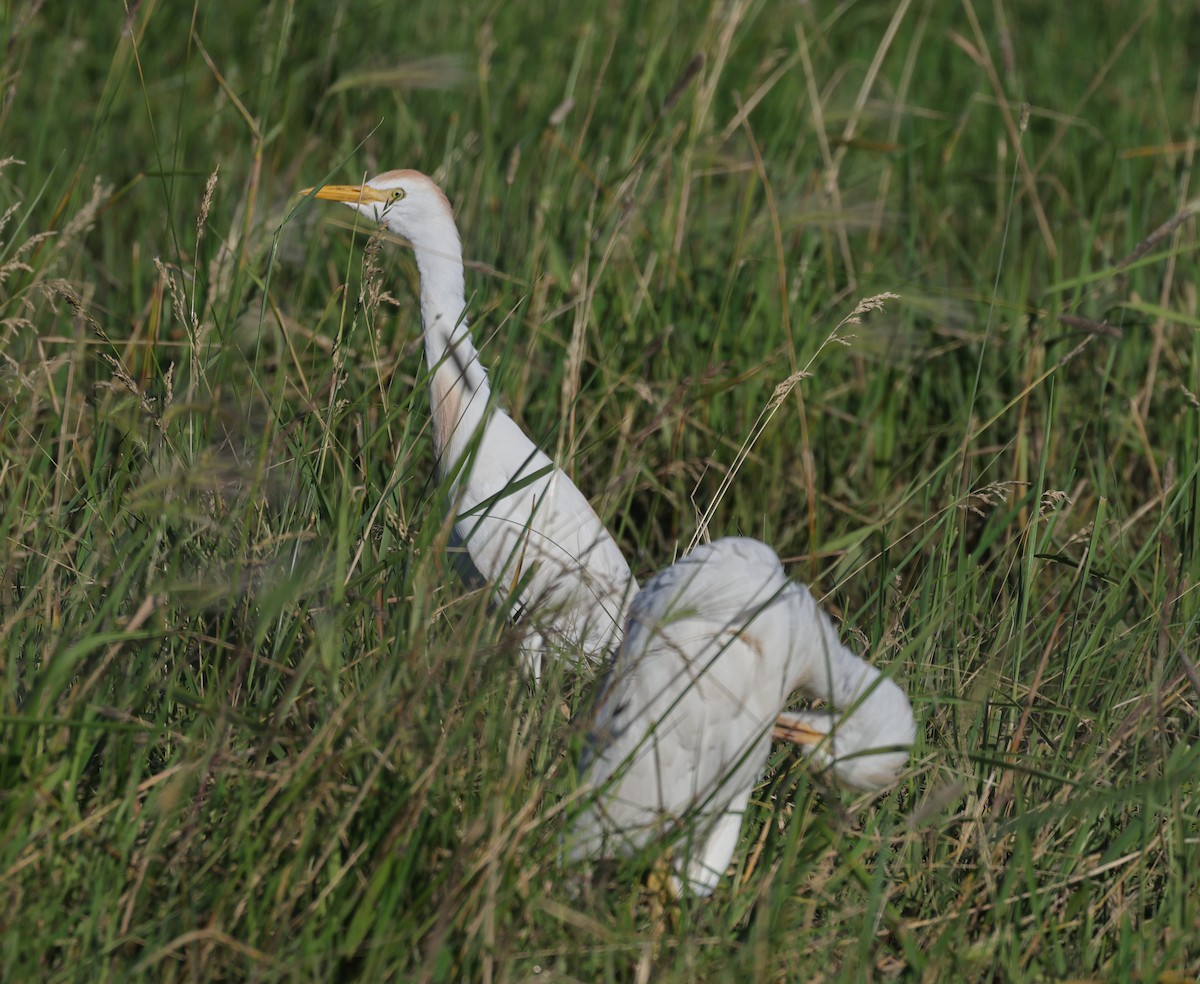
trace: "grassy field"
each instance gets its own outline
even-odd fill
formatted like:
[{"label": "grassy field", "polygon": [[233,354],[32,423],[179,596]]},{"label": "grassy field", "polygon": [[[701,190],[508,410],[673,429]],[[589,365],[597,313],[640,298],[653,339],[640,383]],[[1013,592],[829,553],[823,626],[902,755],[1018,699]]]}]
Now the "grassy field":
[{"label": "grassy field", "polygon": [[[1200,326],[1195,188],[1200,17],[1193,0],[1058,6],[1030,1],[575,3],[551,13],[529,0],[476,5],[282,2],[189,6],[151,1],[125,5],[6,4],[0,197],[0,977],[12,981],[252,979],[256,981],[1191,980],[1200,972],[1200,813],[1196,657],[1200,608]],[[560,858],[560,839],[575,806],[580,707],[595,681],[556,674],[534,689],[517,673],[516,632],[447,565],[444,491],[435,478],[412,256],[352,230],[349,210],[297,199],[299,188],[402,166],[426,170],[448,190],[464,236],[475,337],[512,414],[589,495],[643,580],[686,549],[707,513],[709,534],[762,537],[843,622],[845,636],[910,690],[920,727],[909,770],[881,797],[854,797],[830,787],[793,749],[776,746],[729,874],[715,896],[658,916],[635,865],[588,892]],[[899,294],[856,326],[840,324],[864,296]],[[806,369],[760,434],[755,427],[778,384]]]}]

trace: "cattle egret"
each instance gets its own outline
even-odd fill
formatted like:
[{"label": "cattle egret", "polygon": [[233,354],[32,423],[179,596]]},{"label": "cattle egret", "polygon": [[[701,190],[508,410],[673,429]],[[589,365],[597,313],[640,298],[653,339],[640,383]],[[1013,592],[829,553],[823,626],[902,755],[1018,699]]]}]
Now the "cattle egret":
[{"label": "cattle egret", "polygon": [[420,277],[420,299],[426,358],[431,375],[432,429],[439,473],[447,481],[455,503],[455,540],[465,548],[475,569],[491,584],[498,599],[529,624],[522,651],[532,674],[539,678],[545,654],[559,651],[572,659],[600,660],[618,644],[627,603],[638,590],[627,561],[583,494],[496,404],[467,325],[462,247],[448,198],[430,178],[414,170],[392,170],[357,185],[329,185],[305,191],[320,199],[344,203],[372,222],[380,224],[412,245]]},{"label": "cattle egret", "polygon": [[773,726],[793,690],[828,703],[834,710],[790,715],[775,730],[806,746],[848,786],[873,790],[890,782],[904,765],[916,732],[911,706],[901,688],[844,647],[831,620],[820,610],[806,588],[787,580],[778,557],[768,546],[750,539],[728,538],[705,545],[653,577],[631,604],[623,641],[601,690],[581,772],[585,783],[595,788],[567,843],[574,859],[630,855],[652,838],[676,836],[671,890],[709,895],[731,861],[750,794],[767,761]]}]

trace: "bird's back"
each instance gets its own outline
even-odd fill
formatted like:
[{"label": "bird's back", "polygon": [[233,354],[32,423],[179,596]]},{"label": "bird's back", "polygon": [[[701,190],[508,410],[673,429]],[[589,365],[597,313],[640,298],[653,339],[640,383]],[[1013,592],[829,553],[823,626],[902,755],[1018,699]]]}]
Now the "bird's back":
[{"label": "bird's back", "polygon": [[769,744],[769,730],[782,699],[778,649],[772,637],[781,618],[777,600],[786,582],[775,554],[752,541],[728,539],[705,546],[654,577],[637,596],[631,607],[624,640],[599,695],[583,771],[586,782],[598,792],[577,822],[572,850],[575,857],[626,853],[682,819],[698,820],[700,828],[723,812],[733,798],[751,787],[764,766]]}]

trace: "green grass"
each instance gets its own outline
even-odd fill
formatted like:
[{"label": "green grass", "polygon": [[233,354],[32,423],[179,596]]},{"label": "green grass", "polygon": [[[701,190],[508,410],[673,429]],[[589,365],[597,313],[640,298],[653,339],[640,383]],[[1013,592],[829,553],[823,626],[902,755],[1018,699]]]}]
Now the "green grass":
[{"label": "green grass", "polygon": [[[0,972],[6,980],[865,980],[1192,979],[1200,970],[1200,804],[1194,659],[1200,610],[1200,325],[1195,218],[1151,235],[1195,200],[1200,18],[1191,0],[1074,8],[1027,2],[616,4],[587,0],[548,14],[536,3],[178,5],[152,1],[129,6],[7,4],[5,26],[0,255]],[[921,724],[910,770],[881,798],[839,794],[782,746],[756,795],[732,872],[714,897],[656,921],[635,865],[586,892],[559,859],[582,735],[571,717],[594,681],[554,675],[535,690],[517,674],[516,634],[448,569],[443,494],[434,475],[411,256],[350,231],[348,211],[297,200],[300,187],[399,166],[431,172],[454,200],[467,251],[476,339],[513,414],[589,494],[644,580],[686,547],[778,383],[807,366],[712,512],[710,532],[762,537],[844,622],[846,635],[907,685]],[[859,299],[884,290],[897,299],[826,341]]]}]

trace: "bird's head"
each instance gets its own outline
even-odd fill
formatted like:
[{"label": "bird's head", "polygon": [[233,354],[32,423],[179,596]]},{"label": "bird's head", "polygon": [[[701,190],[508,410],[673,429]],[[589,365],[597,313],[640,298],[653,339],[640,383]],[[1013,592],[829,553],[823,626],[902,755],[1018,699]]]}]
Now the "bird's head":
[{"label": "bird's head", "polygon": [[326,185],[316,189],[306,189],[302,194],[314,193],[315,198],[343,203],[355,209],[367,219],[385,226],[393,233],[415,244],[451,230],[457,240],[451,207],[444,193],[428,176],[413,170],[392,170],[373,177],[361,185]]},{"label": "bird's head", "polygon": [[901,688],[892,680],[873,672],[864,674],[860,679],[862,687],[854,699],[855,706],[846,714],[823,710],[781,714],[774,728],[774,736],[806,748],[810,756],[823,766],[831,766],[841,784],[858,790],[875,791],[892,782],[908,762],[910,748],[915,741],[916,727],[911,705]]}]

